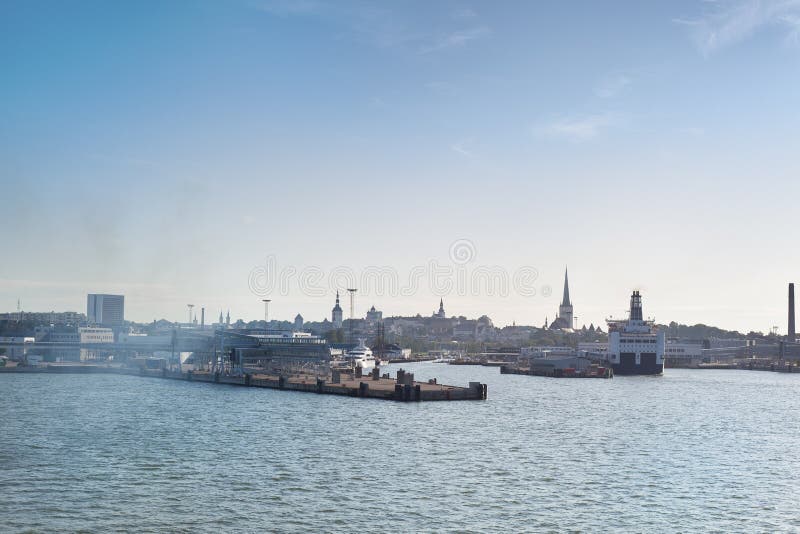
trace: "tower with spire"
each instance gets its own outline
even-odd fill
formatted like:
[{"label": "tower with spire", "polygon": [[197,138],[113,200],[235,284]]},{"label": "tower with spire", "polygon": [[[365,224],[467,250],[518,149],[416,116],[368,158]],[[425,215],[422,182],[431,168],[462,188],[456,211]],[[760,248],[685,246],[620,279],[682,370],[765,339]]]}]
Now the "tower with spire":
[{"label": "tower with spire", "polygon": [[343,320],[343,313],[342,309],[340,305],[340,299],[338,290],[337,289],[335,305],[332,310],[332,321],[334,328],[338,329],[342,328]]},{"label": "tower with spire", "polygon": [[568,275],[567,269],[565,267],[565,276],[563,294],[562,300],[559,306],[557,317],[552,322],[549,326],[549,329],[554,330],[569,330],[573,329],[573,306],[569,296]]},{"label": "tower with spire", "polygon": [[562,302],[559,308],[559,317],[564,319],[569,328],[573,328],[573,307],[569,296],[568,275],[567,269],[565,266],[565,277]]},{"label": "tower with spire", "polygon": [[438,311],[434,314],[435,317],[440,318],[446,318],[446,315],[443,304],[443,299],[440,298],[440,303]]}]

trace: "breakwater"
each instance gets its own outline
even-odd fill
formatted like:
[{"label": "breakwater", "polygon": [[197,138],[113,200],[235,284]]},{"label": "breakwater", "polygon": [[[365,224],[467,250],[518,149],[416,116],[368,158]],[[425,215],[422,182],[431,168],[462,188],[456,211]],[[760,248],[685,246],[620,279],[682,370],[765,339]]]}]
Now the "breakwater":
[{"label": "breakwater", "polygon": [[377,368],[369,375],[334,371],[326,377],[310,375],[279,375],[255,373],[231,374],[191,371],[181,372],[164,369],[140,369],[123,367],[85,364],[50,364],[45,366],[29,367],[16,366],[0,368],[0,373],[50,373],[73,374],[115,374],[248,387],[257,387],[281,390],[408,402],[472,400],[485,400],[487,396],[487,386],[479,382],[470,382],[467,387],[438,384],[435,378],[425,382],[414,381],[414,374],[400,369],[394,379],[387,374],[381,375]]}]

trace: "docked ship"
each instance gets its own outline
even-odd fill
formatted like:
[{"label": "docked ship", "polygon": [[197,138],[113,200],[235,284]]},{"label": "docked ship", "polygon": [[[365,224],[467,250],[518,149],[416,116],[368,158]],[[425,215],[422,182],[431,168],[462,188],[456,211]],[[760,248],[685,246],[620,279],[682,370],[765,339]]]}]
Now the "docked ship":
[{"label": "docked ship", "polygon": [[360,367],[365,371],[369,371],[377,365],[371,349],[366,345],[364,339],[359,339],[358,345],[346,353],[345,360],[351,363],[352,367]]},{"label": "docked ship", "polygon": [[665,346],[665,331],[658,331],[653,320],[643,320],[641,297],[639,291],[633,291],[630,300],[630,314],[627,320],[607,319],[608,331],[608,346],[607,357],[615,375],[658,375],[663,373]]}]

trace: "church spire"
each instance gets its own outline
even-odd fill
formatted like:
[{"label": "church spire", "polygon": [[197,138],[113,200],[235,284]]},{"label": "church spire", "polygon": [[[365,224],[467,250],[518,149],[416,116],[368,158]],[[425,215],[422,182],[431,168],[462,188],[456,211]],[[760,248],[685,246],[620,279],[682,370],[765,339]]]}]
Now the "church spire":
[{"label": "church spire", "polygon": [[435,316],[440,318],[444,318],[447,316],[446,315],[443,304],[443,298],[440,298],[440,305],[438,311],[435,315]]},{"label": "church spire", "polygon": [[568,277],[568,272],[565,266],[565,275],[564,288],[563,293],[562,306],[567,306],[571,305],[569,296]]}]

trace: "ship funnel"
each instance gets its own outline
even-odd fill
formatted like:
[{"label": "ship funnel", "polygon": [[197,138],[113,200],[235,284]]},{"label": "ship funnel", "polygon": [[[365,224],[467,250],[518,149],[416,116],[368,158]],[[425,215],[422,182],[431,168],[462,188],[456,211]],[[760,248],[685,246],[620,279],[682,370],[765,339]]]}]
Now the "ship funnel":
[{"label": "ship funnel", "polygon": [[795,310],[794,287],[794,283],[789,283],[788,306],[788,341],[794,344],[795,340]]},{"label": "ship funnel", "polygon": [[633,291],[630,301],[630,319],[635,320],[642,321],[643,319],[641,300],[641,297],[639,291]]}]

